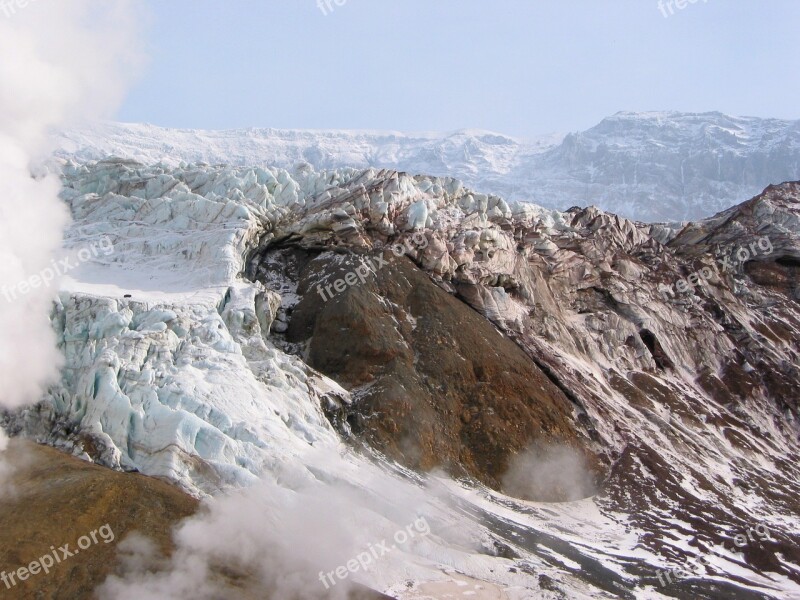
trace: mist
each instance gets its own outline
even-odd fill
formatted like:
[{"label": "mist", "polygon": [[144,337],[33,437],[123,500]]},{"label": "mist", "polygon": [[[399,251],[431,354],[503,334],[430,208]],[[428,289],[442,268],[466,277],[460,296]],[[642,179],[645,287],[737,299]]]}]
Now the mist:
[{"label": "mist", "polygon": [[[406,553],[418,555],[435,554],[436,543],[446,536],[451,543],[474,551],[478,546],[478,532],[470,540],[467,527],[448,526],[443,501],[437,509],[432,505],[431,496],[437,496],[436,490],[395,477],[362,459],[356,465],[335,455],[315,461],[314,474],[293,466],[278,476],[266,475],[260,484],[207,500],[198,513],[179,524],[173,536],[176,548],[170,558],[159,556],[152,542],[135,533],[123,540],[120,548],[122,560],[117,574],[109,578],[98,591],[101,600],[137,600],[144,597],[183,599],[224,598],[234,581],[246,597],[273,597],[287,600],[346,599],[357,582],[381,587],[381,580],[405,569]],[[323,575],[365,556],[384,540],[397,547],[386,556],[372,554],[367,567],[332,585],[322,582]],[[354,467],[363,473],[358,484],[330,479],[321,472],[353,473]],[[393,535],[413,524],[415,535],[404,543],[395,542]]]},{"label": "mist", "polygon": [[564,445],[552,445],[543,447],[533,446],[513,457],[502,480],[503,491],[513,497],[533,501],[553,502],[572,501],[585,498],[595,493],[594,479],[584,457],[579,451]]},{"label": "mist", "polygon": [[6,459],[5,452],[8,447],[9,440],[4,431],[0,428],[0,500],[13,494],[13,487],[12,478],[15,471],[15,468],[10,461]]},{"label": "mist", "polygon": [[[57,380],[63,361],[49,320],[59,282],[44,275],[61,248],[63,231],[70,219],[67,207],[59,198],[61,184],[58,175],[40,167],[48,157],[48,135],[54,128],[80,123],[88,118],[110,117],[121,100],[132,75],[143,61],[134,42],[137,32],[132,3],[118,0],[72,0],[65,2],[42,0],[22,6],[14,2],[14,12],[0,18],[0,165],[0,381],[4,382],[0,398],[0,409],[14,409],[39,401],[49,385]],[[3,432],[0,436],[0,495],[6,488],[13,469],[4,458],[8,440]]]}]

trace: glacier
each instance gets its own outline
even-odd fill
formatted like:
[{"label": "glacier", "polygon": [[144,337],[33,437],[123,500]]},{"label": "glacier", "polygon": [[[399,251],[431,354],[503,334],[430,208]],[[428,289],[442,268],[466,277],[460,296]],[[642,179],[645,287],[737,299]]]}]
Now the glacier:
[{"label": "glacier", "polygon": [[677,222],[704,218],[752,197],[769,185],[800,179],[800,121],[729,116],[721,113],[621,112],[582,132],[544,135],[526,139],[477,130],[413,133],[369,131],[256,129],[221,131],[167,129],[151,125],[109,123],[62,131],[56,137],[57,156],[85,161],[117,156],[152,164],[160,162],[176,167],[182,162],[239,165],[268,165],[293,171],[306,165],[318,171],[345,168],[388,168],[415,174],[454,177],[475,191],[561,210],[574,206],[596,205],[603,210],[644,222]]}]

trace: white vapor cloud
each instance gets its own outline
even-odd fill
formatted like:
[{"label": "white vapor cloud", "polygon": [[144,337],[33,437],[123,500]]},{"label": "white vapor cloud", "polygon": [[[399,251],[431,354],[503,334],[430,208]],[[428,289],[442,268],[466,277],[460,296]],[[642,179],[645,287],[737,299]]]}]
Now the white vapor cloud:
[{"label": "white vapor cloud", "polygon": [[593,476],[582,453],[575,449],[564,445],[553,445],[542,447],[532,447],[518,454],[512,458],[502,481],[503,491],[511,496],[527,500],[549,502],[572,501],[585,498],[596,493]]},{"label": "white vapor cloud", "polygon": [[[233,596],[219,574],[226,573],[243,589],[243,597],[267,597],[288,600],[347,600],[356,581],[378,589],[414,574],[412,564],[422,556],[442,557],[442,539],[471,553],[480,547],[480,534],[455,517],[452,509],[430,485],[420,486],[394,476],[363,460],[355,464],[330,456],[315,461],[314,472],[345,473],[358,469],[358,484],[330,480],[328,476],[317,477],[295,464],[273,479],[267,475],[263,481],[251,487],[206,500],[201,511],[179,524],[174,536],[176,549],[170,558],[159,557],[153,544],[136,533],[122,541],[122,567],[97,590],[100,600],[137,600],[141,598],[168,598],[172,600],[208,600]],[[343,580],[335,578],[335,585],[325,584],[320,576],[360,557],[369,565]],[[388,554],[374,553],[370,561],[364,560],[370,548],[379,548],[382,541],[398,546]],[[394,535],[414,524],[416,534],[401,545]],[[419,525],[424,520],[426,533]]]},{"label": "white vapor cloud", "polygon": [[348,582],[342,582],[328,592],[318,578],[318,571],[336,566],[357,553],[348,526],[348,513],[358,506],[345,506],[340,495],[341,490],[319,488],[316,494],[288,490],[273,483],[265,482],[227,496],[207,500],[202,511],[178,525],[175,536],[176,550],[169,559],[159,557],[152,543],[138,534],[125,539],[122,546],[122,569],[120,575],[110,577],[98,591],[100,599],[135,600],[142,598],[157,598],[209,600],[226,597],[226,589],[218,577],[219,569],[244,575],[251,594],[269,592],[269,597],[297,600],[321,599],[345,600],[351,588]]},{"label": "white vapor cloud", "polygon": [[0,428],[0,500],[13,493],[13,486],[11,479],[15,470],[11,463],[5,459],[4,454],[8,446],[9,440],[4,431]]},{"label": "white vapor cloud", "polygon": [[[0,291],[11,289],[41,272],[50,264],[61,245],[63,231],[69,220],[68,210],[58,197],[60,183],[56,174],[32,176],[32,164],[47,157],[48,133],[54,128],[96,117],[110,116],[125,92],[126,83],[141,61],[135,42],[136,22],[132,3],[114,0],[73,0],[69,2],[41,0],[19,9],[12,17],[0,19],[0,126]],[[62,363],[49,317],[56,287],[40,285],[26,293],[10,299],[0,292],[0,380],[4,383],[0,398],[0,407],[14,408],[37,401],[46,385],[54,380]]]}]

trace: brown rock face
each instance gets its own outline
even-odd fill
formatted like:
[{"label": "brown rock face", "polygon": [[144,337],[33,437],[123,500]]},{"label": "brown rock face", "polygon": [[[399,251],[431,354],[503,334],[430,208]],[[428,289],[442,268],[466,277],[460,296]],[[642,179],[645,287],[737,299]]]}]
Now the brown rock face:
[{"label": "brown rock face", "polygon": [[[466,473],[498,488],[511,456],[533,444],[556,444],[580,447],[579,435],[572,421],[573,405],[516,344],[500,333],[488,320],[441,288],[407,258],[396,258],[388,251],[381,259],[388,262],[368,277],[364,284],[352,285],[325,301],[316,287],[321,280],[326,286],[356,270],[361,263],[360,256],[323,254],[307,262],[299,274],[301,301],[293,310],[287,337],[290,343],[307,343],[306,355],[310,365],[351,389],[355,401],[347,419],[353,431],[389,456],[409,466],[426,470],[444,466],[455,473]],[[371,255],[375,266],[380,265],[377,255]]]},{"label": "brown rock face", "polygon": [[[0,500],[0,569],[9,574],[52,552],[51,545],[57,549],[69,543],[68,551],[78,553],[49,569],[49,573],[40,572],[9,588],[0,581],[0,592],[15,598],[81,599],[93,597],[93,591],[115,568],[117,543],[136,529],[148,536],[166,553],[171,550],[171,529],[173,524],[195,512],[198,501],[164,482],[135,474],[124,474],[83,462],[51,448],[20,443],[12,445],[5,455],[20,466],[14,477],[15,493]],[[78,540],[94,531],[97,541],[84,550],[78,548]],[[99,531],[106,524],[110,529]]]}]

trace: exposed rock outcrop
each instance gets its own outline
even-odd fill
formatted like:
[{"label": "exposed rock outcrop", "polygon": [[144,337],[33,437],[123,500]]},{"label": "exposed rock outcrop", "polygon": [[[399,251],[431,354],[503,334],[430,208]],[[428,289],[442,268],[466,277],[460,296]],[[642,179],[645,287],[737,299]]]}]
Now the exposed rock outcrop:
[{"label": "exposed rock outcrop", "polygon": [[[60,561],[52,566],[49,573],[39,572],[9,588],[0,582],[0,593],[16,598],[80,599],[93,597],[93,590],[115,570],[118,545],[123,538],[137,531],[151,538],[159,550],[167,554],[172,549],[171,528],[181,519],[193,514],[198,509],[198,501],[165,482],[140,475],[119,473],[65,455],[51,448],[21,442],[12,445],[2,457],[15,467],[11,493],[0,499],[0,570],[11,573],[52,552],[51,546],[59,548],[68,543],[67,552],[75,552],[78,540],[94,531],[95,538],[87,549],[75,556],[65,557],[60,551],[57,555]],[[98,533],[98,529],[106,525],[111,528]]]},{"label": "exposed rock outcrop", "polygon": [[[443,466],[457,474],[463,471],[497,488],[511,456],[535,443],[583,446],[573,415],[577,408],[518,347],[478,313],[439,287],[408,259],[386,252],[382,254],[354,255],[323,254],[308,259],[298,274],[300,302],[294,306],[286,338],[290,344],[304,344],[307,363],[348,388],[353,398],[348,420],[353,431],[393,458],[426,471]],[[326,282],[343,279],[369,261],[386,264],[369,273],[363,284],[355,285],[329,299],[322,288]]]},{"label": "exposed rock outcrop", "polygon": [[[0,497],[0,569],[6,577],[6,583],[0,582],[0,595],[21,599],[86,600],[97,597],[94,591],[111,575],[123,572],[119,556],[120,542],[134,533],[149,539],[155,552],[168,557],[174,549],[172,530],[183,519],[196,513],[200,502],[163,481],[137,474],[123,474],[70,457],[54,449],[25,442],[15,442],[3,454],[4,470],[12,469],[12,477],[3,481],[4,495]],[[237,573],[234,565],[221,565],[215,575],[215,583],[226,590],[226,597],[244,600],[267,600],[271,598],[264,586],[247,573]],[[24,581],[10,574],[55,551],[55,559],[41,561],[49,565],[45,573],[41,567],[34,567],[34,573],[23,573]],[[392,600],[388,597],[356,585],[348,600]],[[147,559],[157,562],[156,555],[148,555]]]}]

